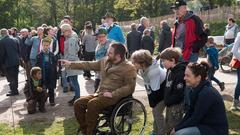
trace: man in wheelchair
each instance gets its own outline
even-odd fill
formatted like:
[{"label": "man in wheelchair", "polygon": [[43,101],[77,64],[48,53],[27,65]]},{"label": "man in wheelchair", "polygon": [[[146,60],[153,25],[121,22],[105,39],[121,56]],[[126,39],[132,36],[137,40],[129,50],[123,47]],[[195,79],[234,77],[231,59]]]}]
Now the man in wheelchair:
[{"label": "man in wheelchair", "polygon": [[61,60],[61,62],[65,67],[73,69],[77,69],[90,70],[100,71],[102,76],[100,85],[97,91],[94,95],[90,95],[85,97],[81,97],[80,99],[76,100],[74,104],[74,108],[75,116],[79,124],[80,129],[82,134],[87,135],[92,135],[97,123],[98,118],[100,113],[106,108],[110,106],[114,105],[120,101],[121,99],[130,95],[134,92],[136,83],[136,78],[137,72],[133,65],[128,61],[125,58],[126,51],[125,46],[119,43],[112,43],[109,48],[107,57],[99,61],[91,62],[82,61],[76,62],[72,62],[64,60]]}]

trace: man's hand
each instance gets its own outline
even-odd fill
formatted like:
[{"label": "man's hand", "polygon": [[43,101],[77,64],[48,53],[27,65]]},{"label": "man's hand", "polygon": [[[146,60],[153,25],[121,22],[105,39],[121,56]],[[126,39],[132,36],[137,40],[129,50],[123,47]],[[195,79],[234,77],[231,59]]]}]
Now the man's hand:
[{"label": "man's hand", "polygon": [[103,95],[105,97],[112,98],[112,93],[110,92],[104,92]]},{"label": "man's hand", "polygon": [[61,64],[62,65],[66,67],[69,67],[71,64],[71,62],[67,60],[61,59],[59,61]]}]

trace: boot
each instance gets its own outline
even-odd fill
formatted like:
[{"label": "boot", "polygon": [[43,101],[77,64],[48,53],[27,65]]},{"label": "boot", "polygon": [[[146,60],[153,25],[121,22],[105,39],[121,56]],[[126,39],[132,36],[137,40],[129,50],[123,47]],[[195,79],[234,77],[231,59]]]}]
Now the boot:
[{"label": "boot", "polygon": [[234,99],[233,102],[233,103],[230,109],[232,111],[238,110],[238,108],[239,100]]},{"label": "boot", "polygon": [[219,86],[222,92],[223,91],[225,90],[225,83],[223,82],[222,81],[219,85]]}]

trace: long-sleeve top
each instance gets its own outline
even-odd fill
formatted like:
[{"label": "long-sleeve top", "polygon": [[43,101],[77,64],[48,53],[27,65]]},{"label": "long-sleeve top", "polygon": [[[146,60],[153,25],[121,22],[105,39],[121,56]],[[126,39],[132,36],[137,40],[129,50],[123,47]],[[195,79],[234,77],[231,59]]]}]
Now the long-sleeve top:
[{"label": "long-sleeve top", "polygon": [[125,41],[126,43],[123,32],[120,26],[115,24],[114,24],[108,28],[108,39],[113,40],[113,41],[123,43],[121,44],[125,45]]},{"label": "long-sleeve top", "polygon": [[37,56],[40,51],[40,48],[42,40],[39,36],[35,36],[33,37],[29,37],[25,40],[25,44],[32,47],[31,50],[30,55],[30,59],[36,59]]},{"label": "long-sleeve top", "polygon": [[235,40],[234,45],[232,49],[233,56],[239,60],[240,62],[240,54],[239,50],[240,46],[240,32],[239,32]]},{"label": "long-sleeve top", "polygon": [[224,104],[222,97],[217,90],[212,87],[209,81],[206,80],[201,82],[200,83],[197,87],[193,88],[192,92],[190,94],[190,107],[184,117],[181,123],[176,126],[175,130],[178,131],[178,130],[190,127],[197,127],[200,131],[201,135],[228,135],[228,124],[225,107]]}]

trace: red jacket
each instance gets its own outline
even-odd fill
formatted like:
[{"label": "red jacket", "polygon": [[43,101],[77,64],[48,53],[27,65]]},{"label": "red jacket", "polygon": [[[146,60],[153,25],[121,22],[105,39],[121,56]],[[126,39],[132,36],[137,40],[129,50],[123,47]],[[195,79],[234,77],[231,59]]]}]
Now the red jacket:
[{"label": "red jacket", "polygon": [[[205,35],[203,29],[202,22],[199,17],[198,17],[194,15],[190,18],[184,21],[185,25],[185,41],[184,50],[182,50],[183,55],[183,59],[186,61],[190,61],[189,60],[191,53],[198,53],[200,49],[204,46],[206,41],[205,37],[204,37]],[[176,29],[178,25],[179,24],[175,24],[175,25],[172,38],[173,44],[172,46],[175,47],[175,39]],[[202,40],[203,38],[204,40],[204,41]],[[203,34],[204,36],[202,36]]]}]

